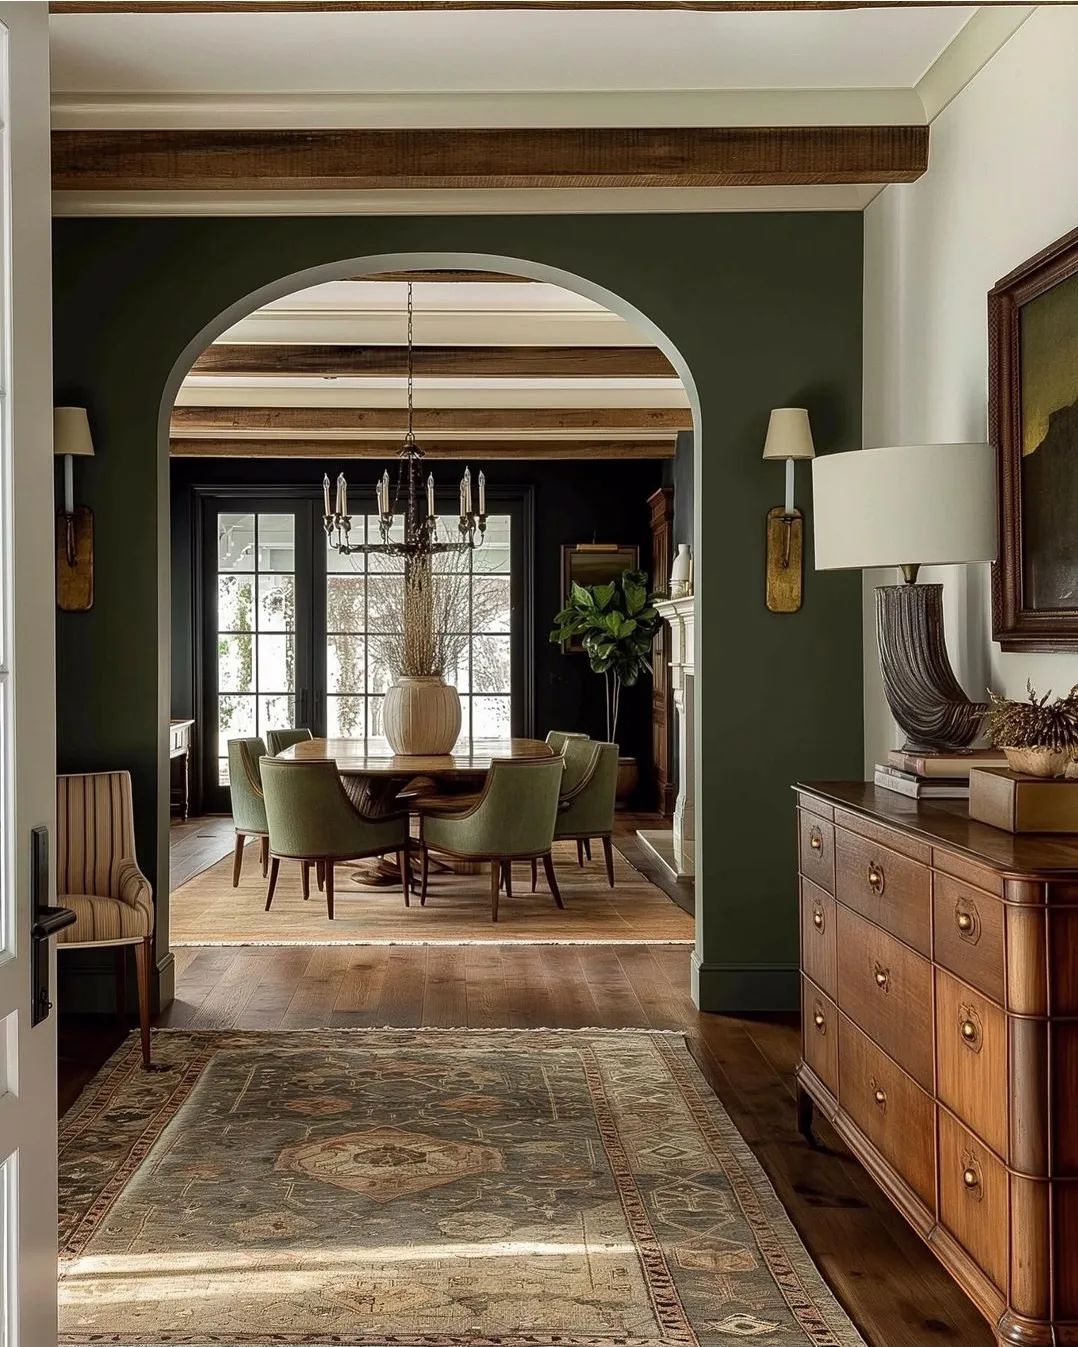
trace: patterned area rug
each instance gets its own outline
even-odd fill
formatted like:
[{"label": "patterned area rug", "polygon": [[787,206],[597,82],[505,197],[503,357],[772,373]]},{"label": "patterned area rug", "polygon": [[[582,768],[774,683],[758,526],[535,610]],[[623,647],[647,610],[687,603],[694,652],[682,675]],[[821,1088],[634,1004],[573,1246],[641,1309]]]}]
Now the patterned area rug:
[{"label": "patterned area rug", "polygon": [[312,1030],[280,1033],[163,1031],[155,1035],[155,1056],[171,1070],[144,1074],[134,1043],[112,1058],[64,1120],[61,1137],[61,1342],[72,1344],[344,1344],[381,1347],[709,1347],[744,1342],[863,1347],[862,1340],[828,1291],[754,1158],[702,1078],[679,1036],[635,1031]]},{"label": "patterned area rug", "polygon": [[220,861],[172,893],[170,912],[171,943],[174,947],[236,945],[451,943],[692,943],[694,920],[614,849],[615,887],[609,887],[598,842],[593,845],[593,859],[578,867],[575,843],[556,843],[554,851],[558,880],[566,908],[557,910],[540,869],[536,894],[530,893],[530,864],[514,866],[513,898],[502,897],[498,924],[490,922],[489,869],[476,874],[431,873],[427,905],[421,908],[415,896],[407,909],[399,887],[366,890],[349,881],[355,865],[338,868],[334,921],[328,921],[324,897],[312,886],[310,901],[302,901],[298,865],[283,862],[271,911],[265,912],[266,881],[261,877],[256,848],[248,847],[239,887],[232,888],[232,857]]}]

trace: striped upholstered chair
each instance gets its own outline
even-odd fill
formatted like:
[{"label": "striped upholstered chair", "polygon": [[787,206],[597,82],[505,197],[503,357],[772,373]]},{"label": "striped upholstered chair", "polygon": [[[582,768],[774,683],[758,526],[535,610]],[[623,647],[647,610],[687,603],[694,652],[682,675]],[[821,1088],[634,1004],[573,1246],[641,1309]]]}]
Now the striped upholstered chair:
[{"label": "striped upholstered chair", "polygon": [[76,922],[59,932],[59,948],[115,947],[121,1012],[125,1010],[126,946],[134,946],[143,1060],[145,1067],[150,1065],[150,987],[154,914],[152,886],[139,869],[135,851],[131,779],[127,770],[58,776],[57,781],[57,903],[75,912]]}]

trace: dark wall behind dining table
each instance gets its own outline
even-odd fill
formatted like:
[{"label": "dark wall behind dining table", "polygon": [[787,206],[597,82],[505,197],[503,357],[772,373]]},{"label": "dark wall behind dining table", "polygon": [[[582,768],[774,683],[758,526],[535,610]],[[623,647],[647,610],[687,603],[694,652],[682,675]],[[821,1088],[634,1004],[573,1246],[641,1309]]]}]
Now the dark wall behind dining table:
[{"label": "dark wall behind dining table", "polygon": [[[550,728],[580,729],[599,739],[606,736],[602,678],[590,672],[585,655],[564,653],[547,639],[561,598],[561,545],[596,541],[638,545],[645,569],[651,560],[647,496],[661,484],[661,461],[608,462],[583,460],[570,462],[483,463],[489,484],[495,491],[531,488],[534,508],[532,608],[534,733],[542,738]],[[179,459],[171,462],[172,568],[172,715],[182,717],[197,715],[193,687],[192,503],[194,486],[294,486],[309,490],[328,471],[332,480],[343,469],[352,487],[353,503],[384,466],[381,462],[313,460]],[[638,802],[652,804],[649,688],[642,685],[624,694],[619,736],[623,751],[640,760],[642,783]],[[432,466],[437,480],[445,486],[458,481],[464,465],[440,460]]]}]

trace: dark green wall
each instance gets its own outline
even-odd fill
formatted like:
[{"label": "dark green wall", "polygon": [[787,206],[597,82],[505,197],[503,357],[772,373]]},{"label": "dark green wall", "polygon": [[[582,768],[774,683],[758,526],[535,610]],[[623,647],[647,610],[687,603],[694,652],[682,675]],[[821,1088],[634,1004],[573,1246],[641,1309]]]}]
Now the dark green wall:
[{"label": "dark green wall", "polygon": [[[55,348],[57,401],[89,407],[98,456],[79,473],[79,498],[97,511],[96,603],[92,613],[58,617],[59,749],[63,769],[127,764],[134,774],[140,859],[157,881],[162,916],[168,908],[162,724],[168,711],[168,474],[159,443],[162,392],[185,349],[226,309],[283,276],[308,268],[379,255],[388,267],[462,263],[464,255],[485,255],[493,268],[511,270],[513,258],[580,277],[631,304],[660,330],[691,374],[701,411],[695,454],[702,795],[698,802],[700,987],[704,1007],[737,1009],[793,1004],[797,939],[791,780],[862,775],[860,579],[855,573],[806,574],[805,605],[797,616],[772,616],[763,605],[763,521],[767,507],[782,501],[782,470],[759,459],[769,410],[774,405],[807,405],[820,452],[859,447],[862,222],[859,214],[784,214],[132,220],[59,220],[55,228]],[[809,505],[808,475],[798,479],[799,504]]]}]

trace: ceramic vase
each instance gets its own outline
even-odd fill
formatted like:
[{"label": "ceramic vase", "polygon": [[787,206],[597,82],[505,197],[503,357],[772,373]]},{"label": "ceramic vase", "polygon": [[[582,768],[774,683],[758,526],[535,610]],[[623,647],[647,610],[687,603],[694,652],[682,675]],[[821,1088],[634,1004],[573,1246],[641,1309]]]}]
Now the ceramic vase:
[{"label": "ceramic vase", "polygon": [[383,727],[385,735],[395,754],[403,756],[438,756],[450,753],[459,736],[462,719],[460,699],[456,688],[446,683],[440,675],[402,677],[386,692],[383,710]]}]

